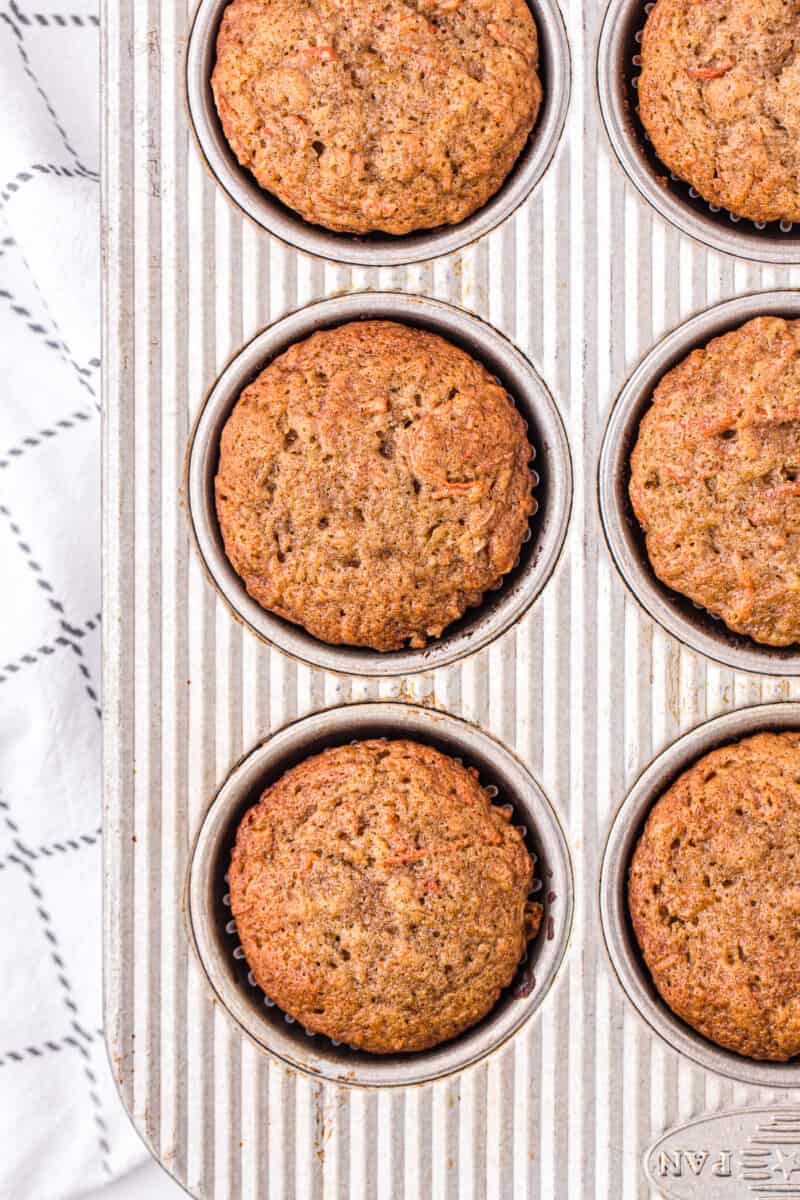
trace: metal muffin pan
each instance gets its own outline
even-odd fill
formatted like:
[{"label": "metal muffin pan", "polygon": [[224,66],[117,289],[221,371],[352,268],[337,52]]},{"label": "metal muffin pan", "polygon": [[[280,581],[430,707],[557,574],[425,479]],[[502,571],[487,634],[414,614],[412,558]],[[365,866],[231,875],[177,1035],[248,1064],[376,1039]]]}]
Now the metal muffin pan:
[{"label": "metal muffin pan", "polygon": [[694,316],[663,339],[644,358],[627,381],[614,404],[604,434],[599,463],[598,480],[600,512],[608,546],[617,567],[634,596],[653,619],[684,644],[718,662],[739,670],[782,676],[800,674],[800,646],[778,647],[763,645],[729,630],[723,622],[664,584],[655,575],[646,552],[644,535],[633,511],[627,491],[630,477],[629,457],[637,438],[641,419],[651,405],[653,393],[661,378],[690,352],[755,317],[765,314],[800,319],[800,291],[776,291],[747,295],[723,303]]},{"label": "metal muffin pan", "polygon": [[540,181],[556,151],[568,111],[571,81],[570,51],[563,19],[556,0],[529,0],[538,30],[543,99],[534,129],[504,184],[482,207],[459,224],[397,236],[378,233],[360,236],[333,232],[311,224],[257,184],[251,173],[240,165],[223,134],[210,84],[215,59],[216,38],[222,15],[230,0],[200,0],[189,36],[186,63],[186,86],[189,116],[202,153],[213,177],[233,202],[256,223],[292,247],[330,261],[359,266],[397,266],[429,260],[462,249],[497,227],[521,205]]},{"label": "metal muffin pan", "polygon": [[[710,1152],[700,1176],[684,1160],[682,1178],[657,1182],[685,1200],[708,1200],[717,1185],[736,1200],[749,1196],[745,1181],[714,1177],[715,1147],[739,1153],[748,1146],[742,1129],[684,1135],[685,1122],[746,1103],[750,1115],[789,1102],[786,1090],[743,1087],[672,1048],[636,1014],[613,977],[603,945],[596,883],[613,811],[655,752],[711,714],[777,697],[800,701],[800,676],[777,678],[778,660],[754,677],[719,669],[707,655],[687,651],[626,594],[604,548],[593,488],[610,401],[658,337],[706,307],[740,293],[798,286],[795,269],[734,259],[680,235],[630,189],[614,161],[597,100],[595,69],[605,4],[561,3],[575,69],[567,122],[556,156],[531,197],[500,227],[453,257],[384,273],[338,267],[280,245],[228,198],[205,164],[181,105],[186,93],[186,38],[197,1],[152,0],[146,5],[106,4],[103,20],[104,497],[104,1024],[112,1069],[126,1108],[153,1153],[197,1200],[453,1200],[568,1200],[650,1194],[641,1166],[650,1146]],[[504,636],[425,674],[387,678],[388,658],[370,679],[312,670],[249,632],[208,584],[178,504],[187,443],[204,396],[225,363],[253,334],[313,300],[368,287],[426,294],[476,311],[523,348],[551,387],[569,427],[575,485],[573,511],[560,564],[527,616]],[[567,833],[575,878],[575,916],[567,953],[544,1003],[501,1048],[473,1066],[419,1087],[350,1087],[288,1066],[234,1021],[210,986],[186,932],[187,866],[213,797],[236,763],[273,731],[325,706],[366,699],[414,700],[474,722],[517,753],[546,790]],[[247,1009],[256,990],[241,979],[236,936],[214,927],[222,964]],[[335,1073],[328,1046],[291,1025],[281,1028]],[[375,247],[333,234],[331,243],[374,251]],[[263,1038],[265,1017],[251,1013]]]},{"label": "metal muffin pan", "polygon": [[605,946],[617,977],[628,998],[645,1022],[669,1045],[708,1070],[748,1084],[773,1088],[800,1088],[800,1059],[785,1063],[752,1060],[720,1047],[694,1030],[671,1011],[656,990],[639,949],[628,912],[627,889],[630,860],[652,806],[678,776],[700,758],[715,749],[759,732],[800,729],[800,702],[776,702],[749,707],[713,718],[679,738],[652,761],[636,782],[614,818],[604,852],[600,877],[600,909]]},{"label": "metal muffin pan", "polygon": [[[544,792],[517,757],[483,730],[460,719],[437,711],[399,702],[361,702],[314,713],[272,734],[234,767],[205,815],[189,861],[186,888],[188,929],[207,979],[225,1009],[251,1039],[290,1066],[337,1083],[367,1086],[411,1086],[450,1075],[486,1058],[511,1038],[538,1009],[554,981],[567,946],[573,915],[573,881],[569,850],[560,823]],[[263,992],[248,981],[248,967],[227,927],[232,916],[224,902],[225,878],[239,821],[268,785],[298,762],[329,747],[374,737],[408,738],[429,744],[477,768],[482,785],[497,788],[498,802],[514,805],[514,822],[526,827],[526,846],[536,857],[535,876],[542,884],[536,895],[544,906],[542,926],[515,978],[483,1021],[452,1040],[430,1050],[398,1055],[373,1055],[337,1044],[325,1036],[309,1036],[298,1023],[289,1023],[280,1009],[265,1004]]]},{"label": "metal muffin pan", "polygon": [[[222,372],[200,412],[187,453],[186,488],[191,525],[197,547],[211,581],[238,618],[258,636],[305,663],[335,671],[382,677],[428,670],[450,663],[488,644],[520,618],[542,590],[558,561],[568,526],[572,492],[571,458],[564,426],[553,399],[527,358],[506,338],[482,319],[443,302],[396,292],[360,292],[319,301],[283,317],[254,338]],[[444,631],[444,635],[423,649],[381,652],[359,647],[335,646],[320,641],[301,628],[265,610],[251,598],[227,558],[216,518],[214,488],[221,431],[241,391],[277,354],[316,331],[359,319],[393,319],[440,334],[479,359],[508,391],[526,421],[535,456],[532,465],[538,478],[534,491],[537,508],[530,521],[530,537],[522,548],[519,563],[505,578],[501,586]]]},{"label": "metal muffin pan", "polygon": [[671,174],[655,153],[638,115],[637,93],[641,34],[648,14],[654,6],[651,0],[611,0],[607,9],[599,41],[596,67],[598,96],[604,124],[613,150],[622,168],[644,199],[663,217],[681,231],[714,249],[759,262],[790,265],[800,263],[800,225],[780,222],[756,223],[736,216],[707,202],[688,184]]}]

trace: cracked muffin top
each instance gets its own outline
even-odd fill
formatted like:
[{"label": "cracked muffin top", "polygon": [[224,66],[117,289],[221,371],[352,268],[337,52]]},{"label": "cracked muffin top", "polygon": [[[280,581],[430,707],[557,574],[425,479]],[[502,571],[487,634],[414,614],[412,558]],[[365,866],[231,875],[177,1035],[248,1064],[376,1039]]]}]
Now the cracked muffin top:
[{"label": "cracked muffin top", "polygon": [[800,1052],[800,732],[758,734],[703,756],[666,791],[653,807],[631,862],[628,897],[634,930],[656,987],[671,1010],[704,1036],[726,1048],[753,1059],[786,1061]]},{"label": "cracked muffin top", "polygon": [[499,189],[525,145],[541,103],[536,26],[525,0],[234,0],[225,11],[219,31],[212,87],[225,136],[241,164],[251,171],[260,185],[310,222],[337,232],[399,234],[459,222],[481,207]]},{"label": "cracked muffin top", "polygon": [[722,619],[730,629],[761,643],[782,646],[800,642],[800,322],[761,316],[697,349],[662,378],[643,420],[631,458],[630,500],[645,533],[648,556],[658,579]]},{"label": "cracked muffin top", "polygon": [[231,908],[245,955],[257,983],[274,1002],[310,1030],[373,1053],[423,1050],[453,1037],[484,1017],[510,982],[541,922],[542,906],[529,900],[534,868],[509,806],[493,805],[475,772],[435,749],[411,741],[375,739],[336,748],[302,761],[269,787],[239,825],[229,873]]},{"label": "cracked muffin top", "polygon": [[638,90],[640,116],[657,154],[669,170],[694,187],[706,201],[752,221],[800,220],[800,8],[795,0],[658,0],[645,25]]},{"label": "cracked muffin top", "polygon": [[526,425],[503,388],[472,357],[439,336],[392,322],[366,320],[319,332],[280,355],[243,392],[222,431],[215,504],[227,555],[255,601],[328,643],[366,646],[381,650],[423,646],[503,579],[517,561],[534,506]]}]

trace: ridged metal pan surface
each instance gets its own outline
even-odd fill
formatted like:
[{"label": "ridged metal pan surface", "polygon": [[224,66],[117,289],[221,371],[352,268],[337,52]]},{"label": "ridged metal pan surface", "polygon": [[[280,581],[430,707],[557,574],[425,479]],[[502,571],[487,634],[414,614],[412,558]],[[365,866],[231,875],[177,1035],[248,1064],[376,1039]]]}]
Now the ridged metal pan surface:
[{"label": "ridged metal pan surface", "polygon": [[359,236],[331,232],[308,222],[258,186],[251,173],[240,165],[223,135],[210,84],[215,58],[216,37],[222,15],[231,0],[200,0],[193,22],[186,57],[186,82],[189,113],[197,140],[211,173],[234,203],[260,226],[293,247],[330,261],[369,267],[392,267],[429,260],[458,250],[480,238],[509,217],[539,183],[553,157],[563,129],[570,95],[571,71],[569,46],[563,20],[556,0],[528,0],[536,22],[539,44],[539,70],[544,92],[536,124],[518,160],[502,187],[483,207],[458,224],[397,236],[376,233]]},{"label": "ridged metal pan surface", "polygon": [[613,407],[603,441],[598,474],[600,509],[609,549],[626,583],[647,612],[674,636],[706,656],[733,668],[779,676],[800,674],[800,646],[771,647],[730,631],[723,622],[664,584],[656,576],[647,557],[644,534],[634,514],[628,492],[630,477],[629,458],[637,439],[640,421],[652,403],[653,392],[664,375],[692,352],[708,342],[758,316],[777,316],[792,320],[800,319],[800,292],[786,290],[741,296],[710,308],[681,325],[650,350],[627,381]]},{"label": "ridged metal pan surface", "polygon": [[[252,1039],[287,1064],[319,1078],[353,1086],[396,1087],[418,1085],[464,1070],[496,1051],[536,1012],[553,983],[567,946],[572,921],[573,886],[569,852],[557,818],[545,794],[518,758],[478,727],[438,711],[404,703],[367,701],[314,713],[274,733],[236,765],[217,794],[201,826],[186,875],[189,931],[212,989],[231,1016]],[[428,1051],[402,1055],[370,1055],[309,1034],[273,1005],[252,984],[231,924],[225,880],[238,822],[267,786],[298,762],[329,747],[374,737],[411,739],[430,745],[476,769],[482,786],[496,790],[496,803],[514,807],[513,823],[526,830],[525,843],[535,862],[536,898],[544,907],[542,925],[513,981],[484,1020],[452,1041]]]},{"label": "ridged metal pan surface", "polygon": [[[489,324],[451,304],[398,292],[362,292],[315,302],[284,317],[257,336],[232,360],[215,384],[202,409],[191,438],[187,457],[186,500],[196,546],[209,576],[234,613],[258,636],[315,667],[373,677],[408,674],[444,666],[481,648],[512,626],[536,599],[555,568],[566,537],[572,494],[572,468],[566,434],[556,403],[530,363],[512,343]],[[517,564],[496,591],[486,592],[480,605],[470,609],[424,649],[383,652],[323,643],[299,627],[263,609],[249,595],[227,558],[216,517],[214,487],[222,428],[244,387],[278,354],[320,329],[362,319],[396,320],[441,335],[470,353],[502,383],[527,424],[527,435],[533,447],[534,494],[536,506]]]},{"label": "ridged metal pan surface", "polygon": [[600,901],[603,931],[610,959],[625,992],[644,1020],[671,1046],[710,1071],[746,1083],[772,1088],[800,1088],[800,1062],[783,1063],[754,1061],[712,1043],[673,1014],[656,991],[636,941],[627,908],[627,889],[631,857],[653,804],[685,770],[714,749],[761,732],[779,732],[800,729],[800,703],[785,702],[753,706],[721,715],[691,730],[665,749],[642,773],[616,814],[603,857],[600,881]]},{"label": "ridged metal pan surface", "polygon": [[[642,1021],[607,964],[598,905],[599,863],[613,816],[644,767],[682,733],[717,714],[771,700],[800,700],[800,679],[719,665],[669,634],[631,597],[606,549],[597,506],[597,463],[608,412],[636,365],[668,331],[718,303],[744,293],[800,287],[800,270],[710,252],[646,205],[609,151],[597,100],[595,68],[603,6],[566,0],[561,8],[572,52],[572,99],[556,154],[534,191],[500,227],[458,252],[408,267],[351,269],[296,253],[245,218],[211,176],[195,144],[185,110],[185,47],[195,10],[186,0],[145,0],[140,4],[107,4],[103,19],[104,496],[105,1020],[110,1056],[124,1102],[152,1151],[197,1200],[649,1200],[641,1154],[665,1130],[712,1112],[800,1100],[800,1091],[738,1083],[676,1051]],[[455,304],[486,319],[525,354],[545,381],[565,422],[574,466],[573,506],[565,548],[547,588],[502,637],[446,666],[393,678],[346,676],[302,664],[264,643],[235,620],[204,574],[180,500],[186,448],[203,401],[226,365],[260,330],[311,301],[366,289],[403,291]],[[350,1088],[292,1069],[244,1035],[214,998],[188,941],[182,899],[191,849],[215,792],[244,754],[287,723],[330,706],[367,699],[415,702],[475,723],[519,757],[553,804],[572,852],[576,911],[568,954],[540,1009],[497,1051],[463,1071],[420,1087]]]}]

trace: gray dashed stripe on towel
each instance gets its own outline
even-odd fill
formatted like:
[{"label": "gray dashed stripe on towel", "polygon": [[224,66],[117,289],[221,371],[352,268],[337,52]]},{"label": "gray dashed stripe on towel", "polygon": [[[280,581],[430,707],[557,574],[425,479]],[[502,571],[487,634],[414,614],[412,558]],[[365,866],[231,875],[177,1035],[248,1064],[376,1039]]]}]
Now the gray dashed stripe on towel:
[{"label": "gray dashed stripe on towel", "polygon": [[72,429],[89,420],[93,414],[93,410],[77,410],[66,417],[53,421],[50,427],[38,430],[36,432],[21,439],[19,444],[11,447],[0,456],[0,470],[4,469],[20,458],[30,450],[37,448],[46,442],[58,436],[61,431]]},{"label": "gray dashed stripe on towel", "polygon": [[[85,366],[81,366],[74,357],[69,346],[61,335],[57,323],[48,310],[47,302],[24,254],[13,237],[8,236],[0,242],[0,257],[11,249],[15,249],[27,273],[31,283],[40,297],[56,337],[48,335],[47,327],[40,321],[36,321],[31,312],[7,289],[0,289],[0,298],[6,300],[15,316],[27,321],[31,331],[44,339],[48,348],[58,353],[61,358],[75,370],[79,382],[93,397],[95,410],[99,412],[100,408],[94,389],[87,381],[101,364],[97,357],[90,358]],[[46,170],[54,164],[35,164],[30,170]]]},{"label": "gray dashed stripe on towel", "polygon": [[78,382],[96,398],[96,393],[86,377],[92,375],[92,370],[88,367],[82,367],[71,357],[68,346],[62,341],[50,337],[45,326],[35,321],[30,310],[17,302],[13,294],[6,289],[0,289],[0,299],[5,300],[14,314],[24,320],[30,331],[43,339],[45,345],[55,352],[74,368],[78,377]]},{"label": "gray dashed stripe on towel", "polygon": [[52,641],[40,644],[34,650],[26,651],[23,655],[0,666],[0,684],[4,683],[28,666],[35,664],[43,657],[48,657],[56,653],[58,649],[73,646],[72,637],[81,638],[96,629],[100,623],[100,615],[98,612],[81,626],[74,627],[65,622],[61,623],[72,636],[58,635]]},{"label": "gray dashed stripe on towel", "polygon": [[[27,262],[6,220],[25,222],[34,201],[46,200],[33,181],[42,178],[53,193],[83,199],[87,210],[94,208],[94,194],[79,181],[97,181],[99,173],[81,160],[81,151],[93,157],[81,135],[85,114],[63,97],[61,85],[51,88],[49,71],[64,74],[58,50],[85,48],[89,53],[99,25],[97,14],[82,11],[83,0],[64,0],[65,12],[51,11],[46,0],[0,0],[0,35],[9,68],[32,112],[49,114],[37,119],[38,143],[31,140],[24,156],[5,169],[12,177],[0,185],[0,265],[0,314],[10,342],[23,342],[26,357],[41,360],[46,399],[53,402],[25,428],[25,408],[21,425],[8,427],[0,445],[0,480],[11,481],[7,471],[24,459],[23,473],[13,476],[15,483],[36,473],[34,454],[63,433],[85,427],[99,407],[94,387],[98,358],[79,363],[67,344],[50,309],[51,293]],[[68,1062],[64,1085],[76,1094],[64,1098],[90,1131],[96,1148],[93,1167],[111,1176],[112,1141],[104,1107],[102,1033],[81,985],[86,965],[64,891],[76,873],[95,872],[101,834],[93,804],[62,813],[50,842],[46,830],[35,829],[36,842],[29,842],[25,830],[31,814],[0,799],[0,833],[5,828],[0,866],[6,888],[25,911],[26,923],[34,921],[30,953],[38,955],[50,998],[44,1028],[40,1020],[17,1023],[19,1044],[0,1047],[0,1067],[14,1069],[7,1086],[18,1087],[26,1071],[51,1072],[54,1084],[62,1072],[52,1055]],[[85,703],[75,693],[73,668],[53,658],[66,648],[73,655],[85,693],[99,717],[99,699],[90,668],[93,636],[99,628],[99,613],[77,623],[69,577],[62,583],[62,559],[50,558],[58,551],[38,526],[36,502],[42,491],[34,494],[33,515],[19,520],[10,492],[0,504],[0,527],[7,528],[15,543],[8,548],[11,563],[21,553],[18,570],[28,574],[26,591],[33,619],[32,647],[13,645],[14,659],[0,666],[0,683],[8,684],[36,662],[50,681],[65,677],[73,705]],[[35,701],[37,678],[25,682],[12,695]],[[69,367],[69,375],[55,367],[49,352],[55,352]],[[76,394],[70,378],[76,378],[85,392]],[[6,797],[16,803],[9,779]],[[53,379],[53,392],[47,392],[47,379]],[[42,153],[55,158],[56,162],[43,161]],[[70,444],[87,445],[85,437]]]},{"label": "gray dashed stripe on towel", "polygon": [[68,178],[85,178],[93,182],[97,182],[97,175],[79,166],[69,167],[50,163],[46,164],[36,163],[26,169],[18,171],[0,190],[0,200],[5,203],[27,183],[38,177],[46,175]]},{"label": "gray dashed stripe on towel", "polygon": [[99,27],[99,18],[95,13],[77,14],[64,14],[60,13],[44,14],[39,12],[28,14],[22,12],[15,0],[10,0],[10,10],[18,24],[24,26],[36,25],[42,27],[54,27],[58,28],[77,27],[95,28]]},{"label": "gray dashed stripe on towel", "polygon": [[81,628],[71,624],[66,620],[62,603],[55,595],[53,586],[47,579],[40,564],[35,560],[31,547],[25,539],[19,526],[13,519],[10,510],[4,505],[0,503],[0,516],[4,517],[18,547],[25,557],[25,561],[35,576],[37,585],[45,592],[48,605],[59,615],[61,628],[68,636],[68,644],[79,660],[78,669],[83,678],[85,691],[92,702],[98,719],[102,716],[97,692],[95,688],[88,668],[83,661],[83,652],[77,640],[86,635]]},{"label": "gray dashed stripe on towel", "polygon": [[[34,71],[29,57],[24,46],[24,36],[17,22],[21,14],[17,6],[11,1],[11,10],[14,16],[6,12],[0,12],[0,17],[12,30],[15,35],[17,49],[23,64],[23,70],[33,84],[48,112],[65,147],[76,163],[87,176],[98,179],[98,173],[86,167],[81,161],[78,153],[69,140],[69,136],[54,107]],[[24,24],[31,24],[28,19]]]},{"label": "gray dashed stripe on towel", "polygon": [[[40,1059],[51,1053],[57,1053],[67,1048],[76,1048],[78,1044],[74,1035],[69,1034],[57,1039],[49,1039],[37,1044],[30,1044],[0,1053],[0,1067],[14,1063],[19,1063],[32,1059]],[[92,1042],[97,1038],[102,1036],[102,1029],[96,1029],[93,1034],[89,1035]]]},{"label": "gray dashed stripe on towel", "polygon": [[[56,931],[34,868],[28,859],[12,854],[7,858],[20,867],[27,876],[27,886],[34,900],[35,906],[49,949],[49,953],[61,991],[63,1003],[69,1015],[69,1023],[74,1035],[73,1040],[68,1043],[74,1047],[83,1059],[83,1073],[88,1083],[88,1094],[94,1110],[94,1120],[104,1173],[111,1174],[109,1160],[110,1148],[107,1136],[107,1127],[103,1114],[101,1101],[97,1091],[97,1079],[91,1065],[91,1056],[85,1045],[93,1043],[93,1035],[83,1027],[79,1019],[79,1012]],[[0,799],[0,809],[3,813],[6,826],[16,835],[19,831],[17,824],[11,816],[10,807],[6,800]]]}]

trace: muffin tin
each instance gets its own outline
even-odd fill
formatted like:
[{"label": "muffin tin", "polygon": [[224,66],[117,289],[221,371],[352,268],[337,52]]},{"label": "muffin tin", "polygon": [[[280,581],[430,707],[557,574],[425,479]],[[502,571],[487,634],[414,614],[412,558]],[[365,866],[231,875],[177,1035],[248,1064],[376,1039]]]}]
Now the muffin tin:
[{"label": "muffin tin", "polygon": [[654,5],[652,0],[612,0],[607,9],[599,41],[597,59],[597,85],[600,105],[607,134],[620,165],[639,192],[659,214],[683,232],[714,249],[760,262],[786,265],[800,263],[800,225],[787,222],[752,222],[710,204],[700,197],[695,189],[669,172],[655,154],[638,115],[637,86],[640,66],[639,55],[642,33],[648,14]]},{"label": "muffin tin", "polygon": [[260,187],[250,173],[238,163],[222,132],[209,81],[215,60],[216,36],[223,13],[230,0],[201,0],[193,21],[186,56],[186,83],[190,118],[200,148],[209,170],[231,200],[258,225],[294,248],[330,261],[360,266],[397,266],[429,260],[462,249],[502,223],[524,202],[542,178],[556,150],[564,125],[569,102],[571,75],[569,45],[557,0],[529,0],[539,36],[540,74],[544,91],[540,112],[525,148],[501,188],[483,207],[458,224],[397,236],[377,233],[359,236],[333,232],[309,223]]},{"label": "muffin tin", "polygon": [[[233,769],[211,805],[198,834],[187,877],[187,916],[191,935],[209,981],[224,1007],[252,1039],[290,1066],[336,1083],[369,1086],[406,1086],[427,1082],[462,1070],[497,1050],[536,1012],[552,984],[565,951],[572,922],[573,884],[568,848],[557,817],[546,796],[518,758],[482,730],[462,720],[415,705],[393,702],[365,702],[317,712],[272,734]],[[429,744],[477,769],[482,784],[497,790],[497,803],[514,805],[514,822],[526,828],[526,847],[536,857],[535,875],[541,886],[535,897],[544,905],[542,926],[514,980],[485,1019],[456,1038],[433,1049],[409,1054],[373,1055],[342,1046],[321,1035],[311,1037],[274,1006],[265,1005],[263,992],[249,982],[246,961],[237,955],[238,942],[231,930],[225,877],[239,821],[265,788],[294,764],[329,747],[374,737],[407,738]]]},{"label": "muffin tin", "polygon": [[[408,674],[444,666],[488,644],[519,619],[544,587],[557,562],[566,536],[572,493],[571,461],[565,429],[552,397],[527,358],[491,325],[466,312],[438,301],[397,292],[363,292],[317,302],[286,316],[258,335],[227,366],[210,393],[196,423],[187,456],[186,493],[193,534],[206,571],[234,614],[259,636],[302,661],[321,668],[369,676]],[[474,356],[503,384],[526,421],[534,453],[536,507],[518,563],[496,591],[487,593],[480,605],[467,612],[424,649],[381,652],[366,648],[328,645],[288,621],[266,611],[251,598],[226,557],[215,511],[214,486],[221,431],[243,388],[279,353],[320,329],[359,319],[393,319],[442,335]]]},{"label": "muffin tin", "polygon": [[[601,8],[571,0],[563,6],[576,73],[569,114],[569,57],[558,0],[536,5],[549,98],[523,162],[499,195],[469,223],[412,238],[356,238],[317,231],[269,200],[221,145],[206,78],[222,2],[203,0],[196,14],[169,0],[107,7],[104,22],[104,689],[105,1026],[112,1068],[124,1103],[152,1152],[197,1200],[429,1200],[643,1196],[651,1185],[682,1200],[752,1197],[742,1177],[714,1178],[692,1158],[679,1179],[659,1175],[661,1146],[703,1152],[710,1126],[695,1119],[746,1104],[748,1117],[786,1110],[792,1070],[727,1060],[673,1019],[654,998],[630,944],[620,897],[632,839],[659,787],[702,749],[707,726],[677,741],[713,713],[727,714],[719,738],[741,735],[753,704],[771,699],[758,724],[795,722],[800,676],[794,654],[746,645],[656,588],[626,509],[625,454],[656,379],[689,349],[760,310],[796,315],[796,231],[760,230],[709,211],[674,181],[658,191],[630,109],[644,5],[611,1],[603,33]],[[244,608],[226,580],[210,501],[216,437],[238,389],[282,346],[320,324],[390,313],[431,325],[476,353],[506,383],[518,371],[524,390],[508,385],[530,422],[540,507],[518,571],[441,644],[403,658],[341,654]],[[236,818],[270,775],[301,753],[340,738],[410,729],[454,752],[511,793],[537,853],[559,861],[552,941],[539,934],[531,994],[506,1000],[477,1027],[438,1051],[390,1062],[360,1056],[286,1023],[249,982],[225,900],[224,865]],[[595,83],[596,66],[602,111],[631,178],[652,200],[643,204],[609,155]],[[639,602],[630,597],[604,547],[596,492],[601,444],[600,499],[610,549]],[[734,1152],[746,1145],[741,1122],[723,1127]],[[207,162],[198,152],[181,104],[186,95]],[[574,923],[569,934],[568,900],[574,868]]]},{"label": "muffin tin", "polygon": [[800,319],[800,291],[779,291],[740,296],[697,315],[668,335],[648,353],[625,384],[613,408],[606,428],[599,462],[598,481],[600,511],[609,549],[623,578],[643,608],[670,633],[695,650],[732,668],[772,675],[800,675],[800,648],[766,646],[729,630],[723,622],[661,582],[654,573],[647,556],[644,535],[632,509],[628,491],[630,477],[629,456],[636,442],[640,421],[652,402],[654,390],[663,376],[694,349],[760,315],[782,316],[788,319]]},{"label": "muffin tin", "polygon": [[646,1023],[672,1047],[709,1070],[747,1084],[773,1088],[800,1088],[800,1063],[757,1062],[720,1047],[701,1035],[673,1014],[655,990],[637,943],[627,908],[627,884],[631,857],[653,804],[680,775],[702,756],[723,745],[760,732],[778,732],[800,728],[800,702],[780,702],[753,706],[718,716],[683,735],[654,759],[640,776],[615,815],[603,857],[600,880],[600,909],[606,947],[614,969],[628,997]]}]

